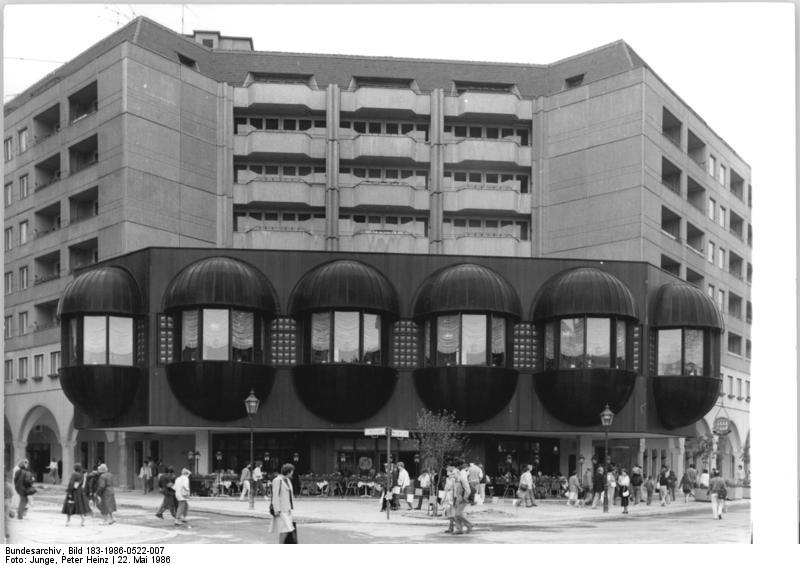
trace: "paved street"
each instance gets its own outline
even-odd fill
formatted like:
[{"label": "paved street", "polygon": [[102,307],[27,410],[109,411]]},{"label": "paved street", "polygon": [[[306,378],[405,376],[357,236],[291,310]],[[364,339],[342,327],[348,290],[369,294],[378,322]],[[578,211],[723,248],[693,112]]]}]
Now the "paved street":
[{"label": "paved street", "polygon": [[[470,508],[469,517],[477,526],[470,535],[456,536],[445,534],[446,520],[441,517],[430,517],[423,511],[394,511],[389,521],[379,510],[379,501],[371,498],[296,498],[296,517],[301,544],[396,543],[472,544],[507,543],[750,543],[750,501],[734,501],[721,521],[712,519],[709,503],[675,503],[666,507],[641,505],[632,508],[630,515],[622,515],[618,506],[606,514],[599,510],[569,508],[562,502],[541,502],[537,508],[517,509],[504,500]],[[87,518],[85,527],[80,527],[77,518],[69,528],[64,526],[65,517],[60,514],[62,491],[57,487],[37,495],[29,516],[23,521],[11,520],[11,543],[61,544],[90,543],[106,544],[275,543],[278,535],[268,533],[271,520],[264,499],[257,501],[255,511],[249,511],[247,502],[228,498],[196,498],[191,501],[190,529],[173,526],[170,519],[159,520],[153,513],[160,500],[155,494],[144,495],[139,492],[119,492],[117,498],[119,509],[116,525],[105,526],[97,519]]]}]

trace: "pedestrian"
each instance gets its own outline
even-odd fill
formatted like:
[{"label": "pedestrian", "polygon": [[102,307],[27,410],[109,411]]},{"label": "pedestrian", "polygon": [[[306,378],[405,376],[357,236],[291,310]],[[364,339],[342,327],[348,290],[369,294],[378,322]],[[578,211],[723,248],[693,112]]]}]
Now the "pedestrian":
[{"label": "pedestrian", "polygon": [[678,480],[674,471],[667,465],[668,475],[668,488],[670,496],[669,501],[676,501],[676,489],[678,484]]},{"label": "pedestrian", "polygon": [[86,475],[86,483],[85,492],[91,508],[92,505],[99,510],[99,503],[97,495],[97,486],[100,474],[98,470],[98,464]]},{"label": "pedestrian", "polygon": [[149,490],[152,490],[151,479],[152,481],[152,472],[149,459],[144,461],[140,469],[139,473],[139,477],[142,481],[143,487],[143,491],[146,496]]},{"label": "pedestrian", "polygon": [[430,505],[431,475],[427,469],[423,469],[417,480],[421,492],[416,509],[421,510],[422,503],[423,499],[427,498]]},{"label": "pedestrian", "polygon": [[583,500],[579,499],[580,491],[580,482],[575,471],[573,469],[568,480],[568,498],[567,505],[580,507],[583,506]]},{"label": "pedestrian", "polygon": [[626,469],[622,467],[617,481],[620,489],[620,502],[623,509],[623,514],[628,514],[628,508],[630,492],[630,485],[631,481]]},{"label": "pedestrian", "polygon": [[295,469],[293,465],[289,463],[285,463],[281,468],[280,472],[272,481],[272,506],[271,510],[274,514],[270,532],[279,532],[279,543],[286,544],[286,543],[297,542],[295,526],[293,519],[293,499],[291,479]]},{"label": "pedestrian", "polygon": [[114,518],[113,513],[117,511],[114,488],[114,477],[108,470],[107,464],[101,464],[98,468],[99,475],[97,483],[97,489],[96,494],[99,501],[99,508],[104,520],[104,524],[110,525],[116,522]]},{"label": "pedestrian", "polygon": [[637,465],[634,465],[631,472],[631,493],[633,501],[633,505],[637,505],[641,501],[642,493],[643,476],[641,468]]},{"label": "pedestrian", "polygon": [[520,476],[517,493],[518,500],[515,502],[515,506],[521,506],[524,502],[526,507],[532,507],[536,505],[534,500],[533,487],[532,466],[529,464],[525,466],[523,474]]},{"label": "pedestrian", "polygon": [[665,464],[661,469],[661,473],[660,473],[656,482],[659,490],[660,500],[661,506],[665,506],[668,502],[669,477],[667,467]]},{"label": "pedestrian", "polygon": [[241,471],[240,480],[241,486],[240,501],[249,496],[251,487],[252,471],[252,464],[248,463]]},{"label": "pedestrian", "polygon": [[746,473],[742,465],[739,465],[738,468],[736,475],[737,486],[743,486],[746,479]]},{"label": "pedestrian", "polygon": [[688,504],[689,498],[692,494],[693,489],[693,485],[689,477],[688,470],[683,475],[680,482],[680,486],[682,491],[684,495],[684,502]]},{"label": "pedestrian", "polygon": [[29,498],[37,492],[33,485],[33,476],[29,469],[29,461],[23,458],[19,463],[13,477],[14,489],[19,496],[19,500],[17,512],[17,519],[22,520],[29,506]]},{"label": "pedestrian", "polygon": [[454,511],[455,495],[455,486],[457,473],[457,469],[453,465],[448,465],[446,469],[446,480],[444,488],[444,495],[442,499],[443,515],[449,519],[449,526],[445,533],[455,534],[455,515]]},{"label": "pedestrian", "polygon": [[481,474],[481,478],[478,487],[478,494],[476,498],[479,504],[484,504],[485,500],[486,487],[489,482],[489,478],[486,474],[483,464],[479,463],[478,466],[480,470]]},{"label": "pedestrian", "polygon": [[174,520],[177,513],[177,504],[175,496],[174,484],[176,479],[173,466],[168,466],[165,472],[159,475],[158,484],[159,490],[163,497],[161,504],[157,510],[156,515],[159,519],[163,519],[163,512],[168,509]]},{"label": "pedestrian", "polygon": [[594,510],[598,503],[602,503],[605,492],[606,475],[602,466],[597,466],[595,473],[592,479],[593,487],[593,497],[591,506]]},{"label": "pedestrian", "polygon": [[53,485],[55,485],[59,483],[58,465],[56,459],[52,458],[48,466],[48,470],[49,470],[48,474]]},{"label": "pedestrian", "polygon": [[85,491],[86,475],[83,470],[81,464],[74,464],[74,470],[69,479],[67,484],[65,500],[62,506],[62,514],[67,514],[66,526],[69,526],[72,515],[80,515],[81,519],[80,525],[84,527],[85,515],[91,513],[88,500]]},{"label": "pedestrian", "polygon": [[463,534],[465,527],[467,535],[473,530],[474,526],[465,516],[465,511],[469,501],[470,488],[467,471],[468,465],[462,462],[458,462],[458,466],[459,470],[456,475],[454,491],[454,523],[455,529],[454,534]]},{"label": "pedestrian", "polygon": [[256,462],[255,466],[252,473],[252,488],[254,491],[254,496],[256,497],[260,495],[263,490],[266,499],[266,490],[263,484],[263,473],[261,467],[261,462]]},{"label": "pedestrian", "polygon": [[691,484],[692,489],[691,490],[691,494],[692,498],[695,498],[695,489],[698,485],[698,473],[694,465],[695,464],[690,464],[688,469],[686,473]]},{"label": "pedestrian", "polygon": [[468,464],[467,472],[467,476],[470,489],[469,497],[468,499],[471,505],[476,505],[476,497],[478,493],[478,488],[483,474],[479,466],[472,462]]},{"label": "pedestrian", "polygon": [[[400,461],[398,464],[398,473],[397,486],[399,489],[401,498],[405,498],[408,510],[412,510],[413,508],[412,504],[407,500],[407,496],[410,492],[411,486],[411,482],[409,474],[405,467],[404,462]],[[399,506],[399,500],[398,502],[398,508]]]},{"label": "pedestrian", "polygon": [[704,468],[701,473],[699,479],[699,487],[702,489],[708,489],[710,482],[710,477],[708,469]]},{"label": "pedestrian", "polygon": [[593,495],[593,470],[591,466],[587,466],[587,469],[583,473],[582,478],[583,502],[584,506],[590,505],[592,503]]},{"label": "pedestrian", "polygon": [[400,469],[397,464],[391,463],[390,468],[390,478],[391,476],[390,486],[392,486],[390,497],[391,510],[399,510],[399,479]]},{"label": "pedestrian", "polygon": [[15,512],[12,508],[12,501],[14,493],[14,488],[12,483],[10,480],[11,476],[7,471],[4,478],[4,508],[5,520],[3,521],[5,528],[5,543],[10,543],[9,521],[6,519],[15,517]]},{"label": "pedestrian", "polygon": [[721,520],[724,507],[724,501],[727,494],[727,490],[724,479],[723,479],[718,471],[714,470],[712,476],[707,493],[710,497],[711,501],[712,513],[715,518]]},{"label": "pedestrian", "polygon": [[616,505],[617,478],[616,473],[616,467],[612,464],[611,464],[607,473],[606,474],[606,493],[609,502],[609,506]]},{"label": "pedestrian", "polygon": [[[396,508],[393,503],[394,495],[394,486],[397,484],[393,474],[395,467],[391,462],[384,465],[385,472],[388,479],[388,484],[386,492],[381,498],[381,512],[385,511],[388,505],[392,511]],[[379,485],[377,481],[375,485]]]},{"label": "pedestrian", "polygon": [[176,478],[173,487],[177,504],[174,524],[177,526],[188,526],[187,518],[189,507],[188,502],[191,493],[190,488],[190,470],[183,468],[180,476]]},{"label": "pedestrian", "polygon": [[655,483],[653,480],[652,476],[648,475],[646,480],[643,484],[646,492],[646,503],[648,506],[651,505],[655,489]]}]

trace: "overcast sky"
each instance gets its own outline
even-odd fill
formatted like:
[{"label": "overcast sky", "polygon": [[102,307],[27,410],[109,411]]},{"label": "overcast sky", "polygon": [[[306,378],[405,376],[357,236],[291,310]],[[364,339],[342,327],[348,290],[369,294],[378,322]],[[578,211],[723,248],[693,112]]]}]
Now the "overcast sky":
[{"label": "overcast sky", "polygon": [[[752,168],[754,199],[754,321],[752,373],[755,469],[764,475],[774,453],[782,454],[794,477],[798,470],[795,441],[788,444],[770,432],[780,430],[793,435],[796,425],[786,431],[787,414],[795,424],[796,404],[795,185],[795,4],[734,3],[690,4],[551,5],[523,4],[493,5],[469,4],[239,5],[233,6],[160,4],[30,5],[7,5],[4,15],[4,101],[138,15],[145,15],[176,31],[216,30],[225,35],[252,37],[256,50],[519,62],[544,65],[623,38]],[[781,512],[794,523],[761,533],[762,537],[797,535],[797,479],[792,483],[793,503]]]}]

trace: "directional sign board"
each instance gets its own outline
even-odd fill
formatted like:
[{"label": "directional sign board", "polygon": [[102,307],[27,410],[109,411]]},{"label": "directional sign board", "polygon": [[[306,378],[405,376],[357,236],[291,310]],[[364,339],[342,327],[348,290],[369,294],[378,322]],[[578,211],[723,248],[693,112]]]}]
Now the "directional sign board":
[{"label": "directional sign board", "polygon": [[385,436],[386,432],[386,427],[378,427],[376,428],[364,428],[364,436]]},{"label": "directional sign board", "polygon": [[409,436],[409,432],[408,430],[396,429],[392,429],[391,432],[391,436],[393,437],[404,438],[408,438]]}]

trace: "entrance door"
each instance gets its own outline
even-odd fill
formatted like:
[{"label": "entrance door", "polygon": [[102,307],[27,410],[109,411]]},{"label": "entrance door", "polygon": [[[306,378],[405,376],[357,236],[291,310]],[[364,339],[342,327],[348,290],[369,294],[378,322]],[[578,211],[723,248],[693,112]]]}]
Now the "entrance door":
[{"label": "entrance door", "polygon": [[30,470],[34,476],[36,482],[43,482],[45,474],[47,473],[50,462],[50,445],[47,443],[29,443],[27,447]]}]

